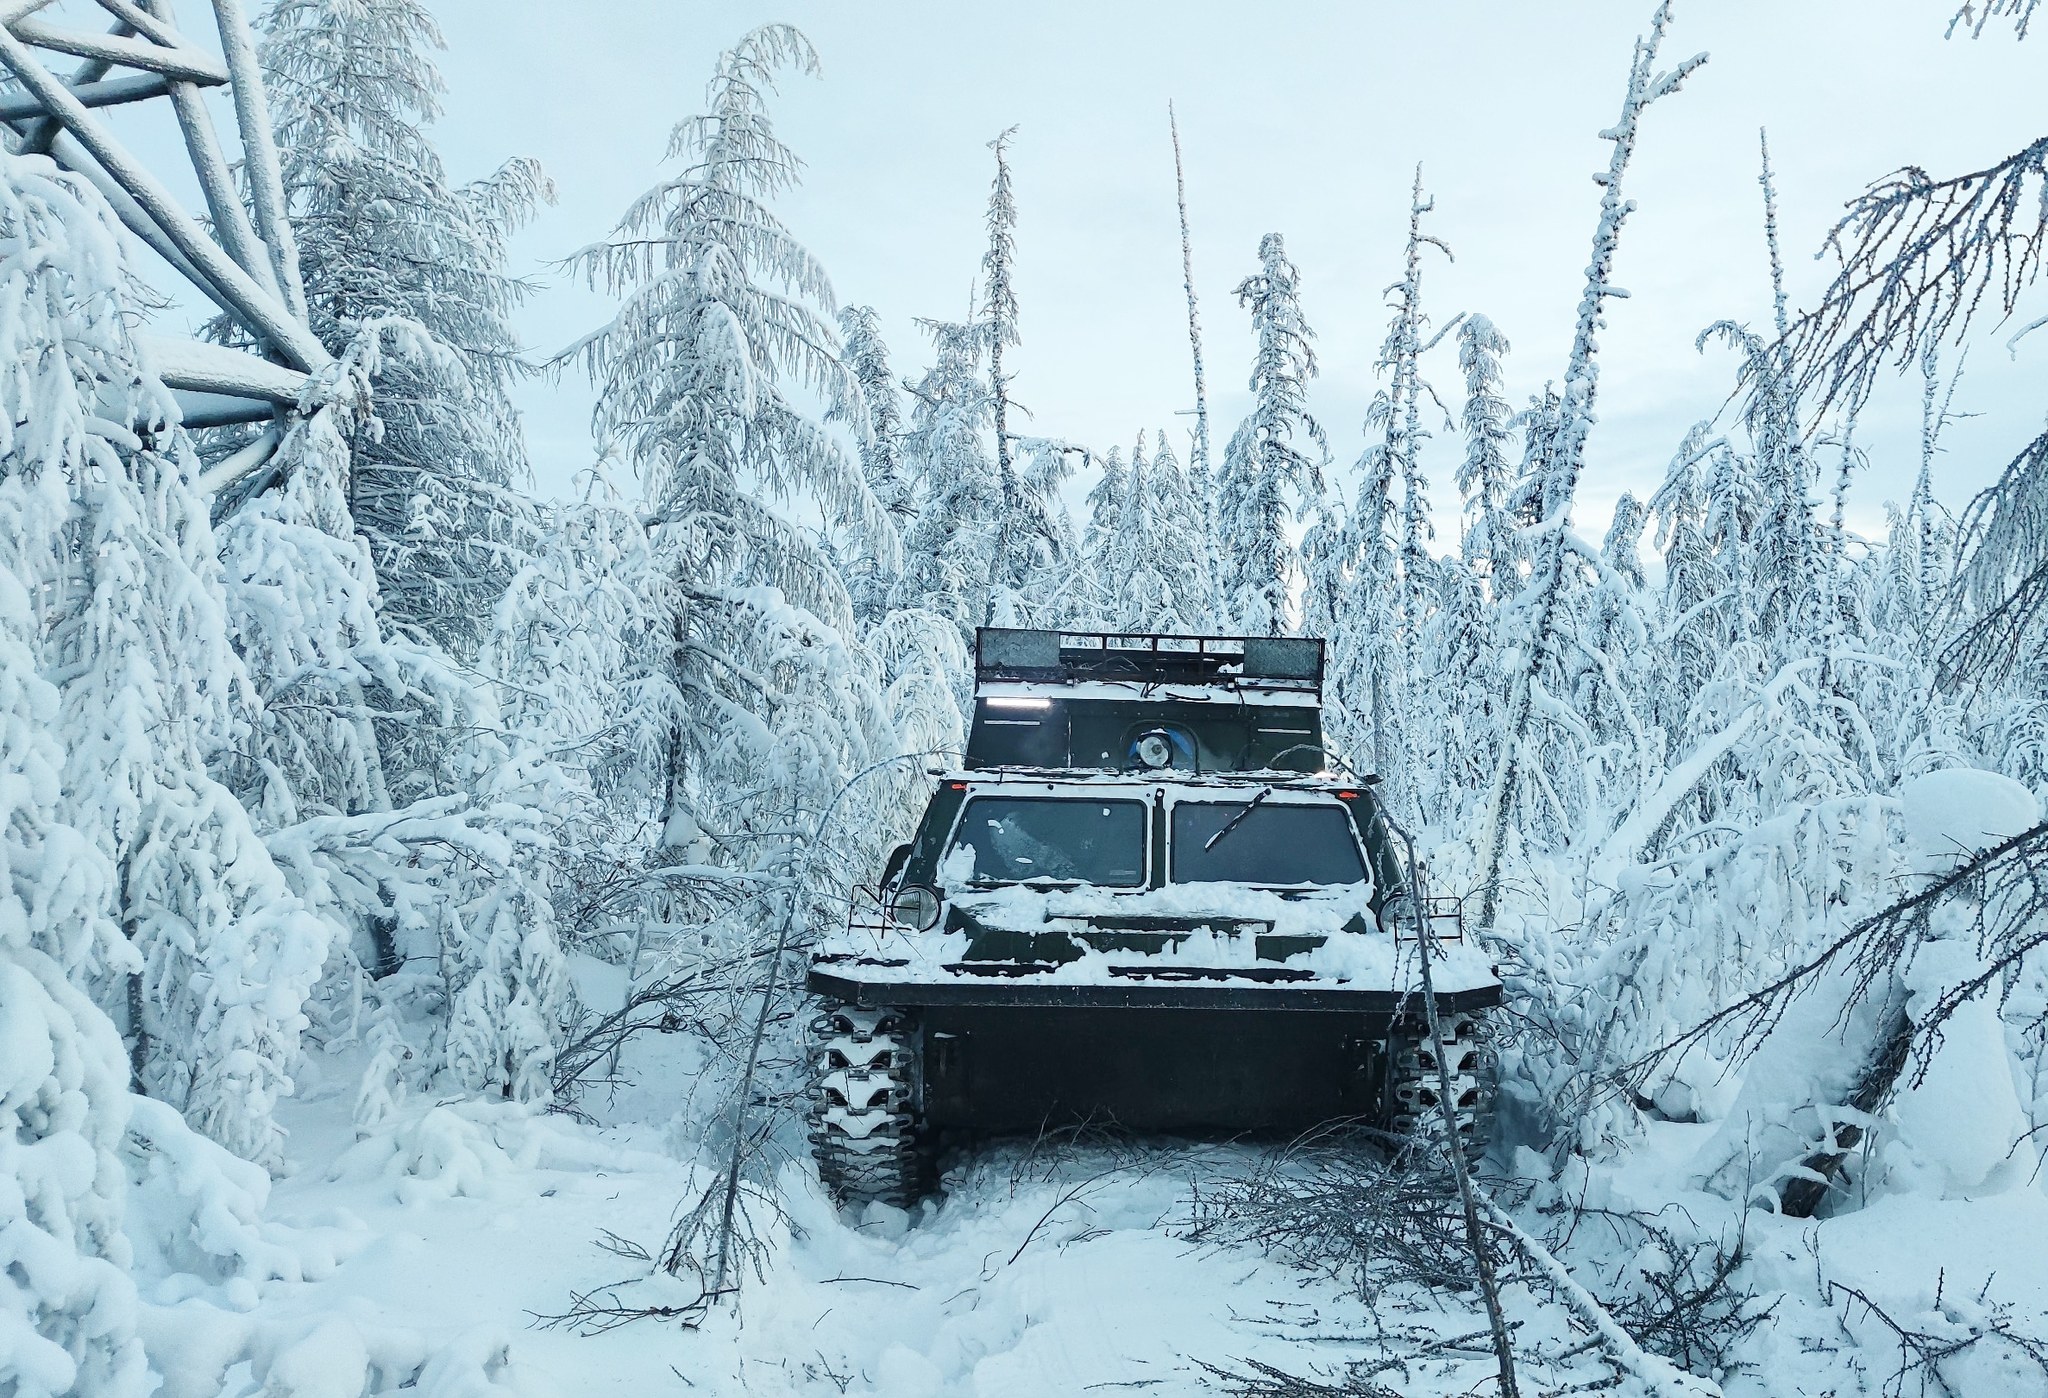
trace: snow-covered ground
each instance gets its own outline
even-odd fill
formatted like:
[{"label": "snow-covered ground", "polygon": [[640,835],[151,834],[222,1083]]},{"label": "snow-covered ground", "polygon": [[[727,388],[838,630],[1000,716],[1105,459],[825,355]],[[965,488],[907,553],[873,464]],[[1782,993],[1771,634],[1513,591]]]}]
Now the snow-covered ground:
[{"label": "snow-covered ground", "polygon": [[[784,1167],[762,1272],[697,1329],[649,1318],[609,1328],[544,1323],[592,1292],[639,1305],[683,1304],[696,1292],[619,1253],[619,1239],[657,1252],[675,1214],[708,1177],[675,1153],[686,1087],[675,1041],[654,1038],[633,1055],[636,1084],[616,1093],[595,1123],[477,1102],[411,1103],[365,1140],[351,1127],[354,1061],[329,1059],[285,1112],[291,1163],[255,1226],[226,1199],[192,1216],[165,1184],[132,1207],[132,1231],[173,1239],[137,1261],[152,1355],[166,1374],[165,1398],[345,1397],[415,1384],[427,1394],[828,1394],[1026,1396],[1134,1391],[1157,1396],[1217,1392],[1255,1363],[1296,1374],[1335,1374],[1362,1360],[1394,1391],[1421,1396],[1493,1391],[1478,1298],[1405,1283],[1381,1285],[1368,1305],[1336,1262],[1320,1275],[1251,1249],[1189,1239],[1194,1192],[1261,1163],[1254,1146],[1161,1143],[1052,1151],[1006,1143],[951,1162],[944,1199],[909,1215],[877,1206],[858,1219],[835,1212],[802,1166]],[[1659,1123],[1636,1152],[1540,1187],[1519,1210],[1524,1225],[1549,1237],[1593,1292],[1625,1297],[1646,1239],[1596,1210],[1645,1210],[1680,1240],[1741,1237],[1745,1262],[1734,1280],[1770,1313],[1740,1344],[1728,1396],[1886,1392],[1904,1353],[1887,1320],[1947,1343],[2004,1324],[2026,1334],[2048,1334],[2048,1201],[2029,1180],[1984,1199],[1887,1198],[1818,1224],[1779,1219],[1697,1190],[1688,1179],[1716,1127]],[[1506,1290],[1527,1392],[1559,1392],[1613,1375],[1551,1290],[1515,1281]],[[1946,1359],[1930,1393],[2048,1394],[2045,1371],[1993,1336]],[[243,1264],[207,1266],[198,1253],[238,1250]]]}]

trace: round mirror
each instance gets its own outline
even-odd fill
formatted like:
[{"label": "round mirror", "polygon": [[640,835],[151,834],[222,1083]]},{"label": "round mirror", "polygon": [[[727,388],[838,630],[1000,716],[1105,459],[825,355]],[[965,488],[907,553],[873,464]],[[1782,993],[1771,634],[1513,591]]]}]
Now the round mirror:
[{"label": "round mirror", "polygon": [[1397,891],[1384,901],[1377,915],[1378,924],[1381,930],[1399,936],[1411,936],[1415,933],[1416,907],[1414,900],[1408,893]]},{"label": "round mirror", "polygon": [[922,884],[910,884],[899,890],[891,900],[889,911],[892,921],[920,932],[930,931],[938,923],[941,913],[941,899],[934,889]]}]

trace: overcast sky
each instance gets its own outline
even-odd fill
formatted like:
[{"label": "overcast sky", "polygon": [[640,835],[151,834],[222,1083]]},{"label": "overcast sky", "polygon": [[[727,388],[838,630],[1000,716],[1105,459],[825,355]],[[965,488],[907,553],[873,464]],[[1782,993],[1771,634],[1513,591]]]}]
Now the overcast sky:
[{"label": "overcast sky", "polygon": [[[964,317],[981,254],[992,136],[1013,124],[1023,345],[1014,358],[1016,396],[1034,411],[1029,429],[1103,448],[1164,427],[1185,434],[1192,397],[1166,107],[1179,110],[1217,451],[1246,407],[1249,319],[1231,294],[1268,230],[1285,234],[1323,363],[1311,396],[1344,477],[1359,452],[1386,285],[1399,274],[1410,178],[1418,160],[1456,262],[1430,261],[1424,294],[1432,316],[1484,311],[1514,343],[1508,376],[1517,401],[1561,372],[1609,150],[1596,134],[1617,116],[1632,39],[1647,26],[1651,2],[1251,5],[1172,0],[1017,5],[640,0],[429,0],[446,33],[447,112],[437,134],[454,175],[473,178],[510,153],[540,157],[561,197],[516,244],[517,267],[540,285],[522,324],[535,351],[553,352],[603,320],[610,308],[552,265],[609,229],[628,202],[661,176],[670,128],[698,110],[716,53],[756,23],[791,20],[819,49],[822,78],[786,78],[773,104],[779,134],[809,165],[781,215],[828,268],[841,301],[878,307],[900,372],[918,370],[928,350],[914,317]],[[1733,378],[1728,350],[1694,351],[1698,331],[1721,316],[1765,324],[1769,301],[1757,179],[1757,129],[1769,126],[1794,300],[1823,285],[1827,267],[1813,258],[1844,199],[1907,162],[1944,175],[1982,167],[2042,133],[2044,37],[1943,41],[1948,0],[1680,0],[1664,66],[1705,49],[1712,61],[1647,118],[1627,190],[1640,206],[1623,236],[1616,279],[1632,296],[1612,305],[1580,527],[1596,534],[1621,490],[1651,491],[1686,427],[1718,408]],[[1940,494],[1960,506],[2038,426],[2044,342],[2011,355],[1984,334],[1956,403],[1983,415],[1955,427],[1940,465]],[[588,388],[576,377],[530,387],[523,401],[542,488],[561,494],[592,460]],[[1885,396],[1862,424],[1876,455],[1854,517],[1874,529],[1917,470],[1917,385]],[[1433,446],[1439,518],[1451,518],[1454,433]],[[1447,341],[1426,370],[1457,408],[1455,351]]]}]

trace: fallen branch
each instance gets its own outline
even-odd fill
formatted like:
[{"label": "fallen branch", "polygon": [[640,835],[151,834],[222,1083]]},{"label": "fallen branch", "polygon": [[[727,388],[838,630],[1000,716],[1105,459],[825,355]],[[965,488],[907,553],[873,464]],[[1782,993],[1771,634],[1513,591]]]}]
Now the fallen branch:
[{"label": "fallen branch", "polygon": [[1669,1361],[1646,1352],[1599,1302],[1572,1277],[1568,1269],[1541,1243],[1520,1228],[1508,1214],[1481,1192],[1479,1201],[1491,1224],[1509,1239],[1535,1269],[1542,1273],[1565,1303],[1596,1337],[1610,1359],[1661,1398],[1719,1398],[1719,1387],[1685,1372]]}]

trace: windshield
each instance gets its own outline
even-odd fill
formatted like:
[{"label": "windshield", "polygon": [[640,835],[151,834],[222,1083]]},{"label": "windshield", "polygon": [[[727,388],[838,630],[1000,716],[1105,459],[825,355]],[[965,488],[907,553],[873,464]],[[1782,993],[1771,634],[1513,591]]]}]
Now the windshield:
[{"label": "windshield", "polygon": [[1136,887],[1144,882],[1146,807],[1137,801],[974,797],[967,803],[942,868],[949,881],[981,883],[1044,880],[1116,887]]},{"label": "windshield", "polygon": [[1269,802],[1247,808],[1248,800],[1228,803],[1178,802],[1172,809],[1172,878],[1174,882],[1223,882],[1273,886],[1350,884],[1368,877],[1347,810],[1335,805],[1273,804]]}]

